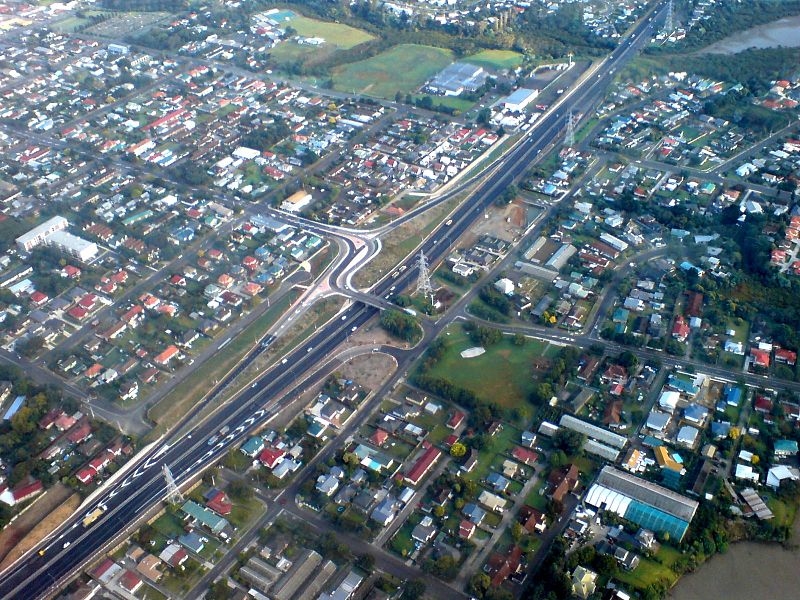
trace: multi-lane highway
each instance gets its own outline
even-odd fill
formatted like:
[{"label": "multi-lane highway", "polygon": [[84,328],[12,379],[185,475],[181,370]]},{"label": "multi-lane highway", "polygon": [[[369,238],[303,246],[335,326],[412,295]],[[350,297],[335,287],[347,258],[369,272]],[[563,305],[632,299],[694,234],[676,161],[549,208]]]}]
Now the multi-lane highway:
[{"label": "multi-lane highway", "polygon": [[[314,334],[306,343],[294,350],[247,388],[189,433],[173,434],[136,458],[126,473],[42,544],[2,574],[0,580],[0,597],[31,599],[49,595],[102,549],[136,524],[137,520],[166,497],[166,486],[161,473],[161,465],[168,464],[178,484],[185,483],[222,456],[252,430],[261,426],[284,407],[294,390],[307,386],[323,376],[323,372],[314,370],[352,333],[377,314],[378,309],[357,301]],[[433,263],[442,258],[453,244],[494,201],[503,190],[525,172],[533,161],[556,141],[564,129],[567,111],[586,114],[600,99],[616,72],[652,34],[654,18],[646,17],[602,64],[570,92],[530,130],[528,135],[501,159],[475,192],[452,213],[451,218],[432,233],[415,253],[422,249]],[[390,275],[374,286],[371,292],[378,297],[386,298],[412,284],[416,277],[415,256],[411,256]],[[102,515],[87,528],[82,523],[83,516],[99,506],[106,508]],[[349,256],[363,258],[370,250],[362,251],[358,239],[349,239]],[[335,281],[352,269],[352,263],[342,259],[336,266],[333,275]],[[224,436],[217,435],[222,427],[230,428]],[[254,350],[249,360],[262,351],[263,346]]]}]

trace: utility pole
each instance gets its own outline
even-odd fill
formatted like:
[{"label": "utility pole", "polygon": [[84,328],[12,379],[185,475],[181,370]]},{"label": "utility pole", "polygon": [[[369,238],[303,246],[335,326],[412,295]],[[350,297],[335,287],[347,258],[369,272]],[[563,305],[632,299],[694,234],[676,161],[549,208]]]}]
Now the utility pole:
[{"label": "utility pole", "polygon": [[168,466],[164,463],[162,470],[167,486],[167,501],[171,504],[179,504],[183,503],[183,497],[180,491]]},{"label": "utility pole", "polygon": [[416,292],[426,298],[432,297],[433,293],[427,261],[423,251],[421,249],[418,260],[418,275]]}]

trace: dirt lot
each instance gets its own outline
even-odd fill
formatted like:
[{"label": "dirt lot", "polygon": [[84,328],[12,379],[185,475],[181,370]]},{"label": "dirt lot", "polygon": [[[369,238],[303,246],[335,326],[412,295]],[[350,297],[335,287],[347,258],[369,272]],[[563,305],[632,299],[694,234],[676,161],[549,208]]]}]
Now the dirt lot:
[{"label": "dirt lot", "polygon": [[516,201],[502,207],[491,207],[488,212],[488,218],[479,219],[463,238],[461,245],[465,247],[472,244],[482,235],[489,235],[510,242],[516,241],[524,232],[526,221],[525,216],[526,208],[522,202]]},{"label": "dirt lot", "polygon": [[393,357],[383,354],[369,354],[354,358],[343,366],[340,371],[345,378],[354,380],[366,389],[373,391],[379,388],[380,386],[396,368],[396,362]]},{"label": "dirt lot", "polygon": [[80,503],[80,496],[58,482],[15,521],[4,529],[0,535],[0,556],[4,557],[0,565],[1,570],[10,564],[35,545],[62,523],[76,510]]}]

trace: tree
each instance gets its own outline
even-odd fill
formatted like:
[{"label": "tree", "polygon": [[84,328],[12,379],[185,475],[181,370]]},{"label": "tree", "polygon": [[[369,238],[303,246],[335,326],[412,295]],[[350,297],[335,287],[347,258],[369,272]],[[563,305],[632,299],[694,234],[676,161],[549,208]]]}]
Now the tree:
[{"label": "tree", "polygon": [[438,518],[442,518],[445,514],[445,510],[444,507],[439,505],[440,506],[436,506],[433,510],[433,514]]},{"label": "tree", "polygon": [[425,584],[418,580],[411,580],[406,585],[401,596],[401,600],[418,600],[424,595],[426,588]]},{"label": "tree", "polygon": [[526,337],[522,334],[518,333],[514,335],[513,339],[513,343],[517,346],[524,346],[526,342]]},{"label": "tree", "polygon": [[568,456],[573,456],[579,453],[584,442],[584,436],[577,432],[561,427],[553,437],[553,441],[554,447],[564,451]]},{"label": "tree", "polygon": [[397,310],[390,309],[383,311],[380,321],[382,327],[391,334],[405,341],[412,342],[419,336],[419,327],[414,317],[407,313]]},{"label": "tree", "polygon": [[228,490],[231,498],[241,501],[251,499],[254,493],[251,486],[247,484],[247,482],[241,480],[237,480],[230,483]]},{"label": "tree", "polygon": [[618,364],[619,364],[629,370],[635,369],[639,363],[638,357],[634,353],[630,351],[625,351],[620,354],[617,360]]},{"label": "tree", "polygon": [[465,445],[459,442],[456,442],[451,446],[450,451],[451,456],[455,458],[460,458],[465,456],[467,449]]},{"label": "tree", "polygon": [[225,578],[211,584],[209,587],[205,597],[208,600],[226,600],[231,597],[233,591],[228,585]]},{"label": "tree", "polygon": [[15,349],[19,352],[19,354],[27,358],[31,358],[37,355],[44,346],[44,338],[38,335],[34,335],[26,339],[18,341],[15,345]]},{"label": "tree", "polygon": [[347,465],[355,467],[361,462],[358,457],[355,453],[351,452],[345,452],[342,456],[342,461]]},{"label": "tree", "polygon": [[511,535],[513,540],[517,543],[523,538],[525,534],[525,530],[520,523],[515,521],[512,526],[511,531]]},{"label": "tree", "polygon": [[468,591],[472,594],[478,597],[482,597],[491,586],[491,578],[486,574],[481,572],[477,572],[470,578],[468,586]]},{"label": "tree", "polygon": [[369,573],[370,573],[374,570],[375,560],[372,554],[366,553],[358,555],[355,563],[357,567]]}]

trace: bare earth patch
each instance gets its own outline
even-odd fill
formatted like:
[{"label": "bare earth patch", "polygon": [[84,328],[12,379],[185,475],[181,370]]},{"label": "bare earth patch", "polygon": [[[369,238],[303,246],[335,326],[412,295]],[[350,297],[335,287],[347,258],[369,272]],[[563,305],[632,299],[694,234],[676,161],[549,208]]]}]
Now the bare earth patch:
[{"label": "bare earth patch", "polygon": [[395,369],[397,364],[393,357],[383,354],[377,353],[360,356],[354,358],[344,365],[339,370],[344,378],[353,380],[366,389],[373,391],[379,388]]}]

